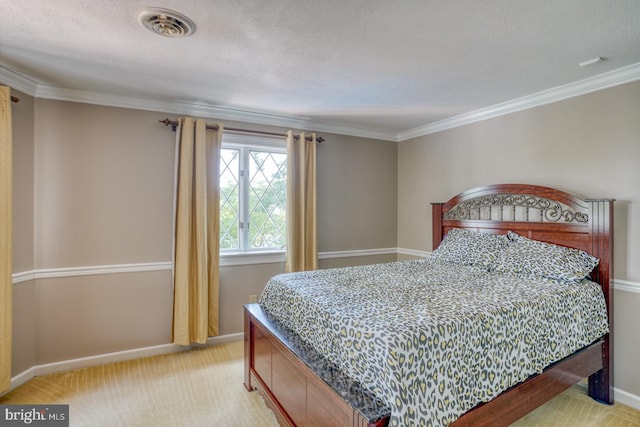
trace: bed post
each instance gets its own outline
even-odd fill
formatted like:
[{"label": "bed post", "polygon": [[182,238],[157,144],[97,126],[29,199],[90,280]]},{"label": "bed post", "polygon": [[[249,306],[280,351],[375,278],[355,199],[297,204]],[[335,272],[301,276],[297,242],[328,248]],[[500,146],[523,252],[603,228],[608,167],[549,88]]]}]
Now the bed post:
[{"label": "bed post", "polygon": [[588,199],[591,208],[592,244],[592,254],[601,260],[595,272],[594,280],[601,284],[607,306],[610,332],[606,336],[602,348],[602,356],[603,368],[589,377],[589,396],[598,401],[608,404],[614,404],[613,387],[613,350],[614,324],[613,320],[614,312],[614,291],[612,283],[613,277],[613,211],[614,199]]},{"label": "bed post", "polygon": [[251,377],[252,357],[253,351],[252,347],[253,343],[251,330],[252,328],[251,315],[245,306],[244,309],[244,387],[249,391],[255,390],[251,383]]},{"label": "bed post", "polygon": [[444,203],[432,203],[432,251],[436,249],[439,245],[443,238],[442,231],[442,219],[443,207]]}]

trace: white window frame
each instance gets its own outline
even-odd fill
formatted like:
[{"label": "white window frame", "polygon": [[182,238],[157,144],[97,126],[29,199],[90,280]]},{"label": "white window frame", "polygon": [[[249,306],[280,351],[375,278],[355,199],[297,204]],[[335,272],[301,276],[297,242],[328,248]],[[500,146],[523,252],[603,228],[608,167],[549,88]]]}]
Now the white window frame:
[{"label": "white window frame", "polygon": [[239,161],[240,165],[239,188],[239,221],[246,225],[239,230],[239,249],[220,249],[221,265],[234,265],[284,262],[285,248],[275,248],[267,249],[263,248],[253,249],[248,248],[249,234],[248,224],[249,220],[248,214],[249,194],[249,150],[256,150],[283,154],[287,153],[286,139],[282,137],[275,137],[245,134],[224,133],[222,140],[222,149],[240,149]]}]

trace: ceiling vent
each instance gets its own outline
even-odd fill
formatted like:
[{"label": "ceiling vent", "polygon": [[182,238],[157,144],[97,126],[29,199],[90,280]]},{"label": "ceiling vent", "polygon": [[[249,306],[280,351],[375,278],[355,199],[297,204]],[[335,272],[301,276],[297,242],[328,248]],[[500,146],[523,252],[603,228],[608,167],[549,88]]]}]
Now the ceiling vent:
[{"label": "ceiling vent", "polygon": [[159,8],[146,8],[139,11],[137,16],[140,23],[145,27],[151,31],[162,36],[174,38],[179,37],[184,37],[193,34],[196,29],[194,22],[187,17],[177,12],[171,10]]}]

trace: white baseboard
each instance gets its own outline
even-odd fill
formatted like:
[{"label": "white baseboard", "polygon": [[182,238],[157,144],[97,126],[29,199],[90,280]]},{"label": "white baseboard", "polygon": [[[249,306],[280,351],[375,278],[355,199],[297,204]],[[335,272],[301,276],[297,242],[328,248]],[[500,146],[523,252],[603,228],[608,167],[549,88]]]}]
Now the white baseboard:
[{"label": "white baseboard", "polygon": [[[244,333],[235,333],[216,337],[212,337],[208,339],[206,344],[201,345],[195,344],[191,346],[180,346],[173,344],[167,344],[104,354],[34,366],[11,378],[11,388],[2,394],[8,393],[36,376],[44,375],[92,366],[140,358],[173,353],[188,350],[192,348],[204,347],[212,345],[216,345],[239,341],[243,340]],[[615,402],[621,403],[640,411],[640,396],[636,395],[614,387],[614,396]],[[586,383],[578,384],[586,388]]]},{"label": "white baseboard", "polygon": [[418,258],[425,258],[429,256],[432,252],[428,251],[424,251],[411,249],[403,248],[398,248],[398,255],[405,255],[412,256]]},{"label": "white baseboard", "polygon": [[[631,407],[637,410],[640,410],[640,396],[635,395],[614,387],[613,391],[614,395],[614,402],[623,404]],[[577,384],[586,390],[588,389],[588,384],[586,380]]]},{"label": "white baseboard", "polygon": [[166,344],[134,349],[80,358],[40,365],[35,365],[11,378],[11,385],[7,393],[13,390],[36,376],[45,375],[59,372],[117,362],[184,351],[193,348],[204,347],[212,345],[216,345],[243,340],[244,333],[236,333],[222,336],[212,337],[208,339],[206,344],[199,345],[195,344],[191,346],[181,346],[173,344]]},{"label": "white baseboard", "polygon": [[615,402],[624,404],[633,408],[640,411],[640,396],[635,395],[619,389],[614,387],[614,398]]}]

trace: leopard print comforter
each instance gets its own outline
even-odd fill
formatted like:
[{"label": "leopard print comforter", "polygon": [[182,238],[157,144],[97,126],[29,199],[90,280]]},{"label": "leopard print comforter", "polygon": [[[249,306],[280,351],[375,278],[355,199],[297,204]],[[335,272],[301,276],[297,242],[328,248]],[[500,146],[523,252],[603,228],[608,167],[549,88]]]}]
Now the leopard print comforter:
[{"label": "leopard print comforter", "polygon": [[609,331],[603,293],[598,285],[586,280],[571,283],[545,279],[535,281],[487,272],[477,267],[462,266],[428,258],[422,260],[284,274],[272,277],[260,298],[260,305],[349,375],[385,401],[392,408],[390,426],[445,426],[479,403],[490,400],[501,392],[587,345]]}]

